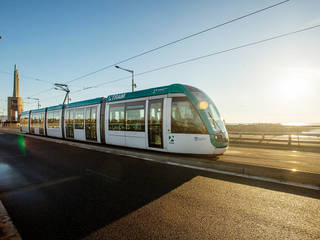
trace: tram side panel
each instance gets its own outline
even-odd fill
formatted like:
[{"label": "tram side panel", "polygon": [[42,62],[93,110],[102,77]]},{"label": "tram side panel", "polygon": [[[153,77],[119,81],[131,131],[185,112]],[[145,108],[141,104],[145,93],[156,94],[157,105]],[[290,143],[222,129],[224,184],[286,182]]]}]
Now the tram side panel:
[{"label": "tram side panel", "polygon": [[61,109],[55,110],[49,110],[47,111],[46,124],[47,136],[62,138],[62,123],[63,115],[62,117],[63,111],[62,107]]},{"label": "tram side panel", "polygon": [[31,111],[30,118],[30,133],[38,135],[45,135],[45,130],[44,132],[45,126],[45,110],[41,111]]},{"label": "tram side panel", "polygon": [[167,119],[166,115],[168,114],[167,109],[167,102],[168,100],[167,95],[149,97],[147,106],[147,110],[146,119],[147,117],[146,126],[146,143],[147,149],[151,150],[160,151],[167,151],[166,139],[167,135],[166,130],[167,132],[167,124],[166,119]]},{"label": "tram side panel", "polygon": [[166,140],[168,152],[177,153],[202,154],[213,154],[215,149],[212,145],[210,141],[210,137],[203,122],[202,121],[198,113],[189,100],[185,97],[179,97],[170,98],[167,108],[168,113],[166,121],[167,123],[167,130],[166,128],[167,136]]},{"label": "tram side panel", "polygon": [[[163,143],[165,132],[163,128],[166,126],[163,120],[163,113],[167,111],[163,109],[162,105],[164,101],[164,96],[158,96],[156,97],[142,98],[125,101],[108,103],[106,107],[105,116],[105,128],[106,144],[153,150],[162,151],[166,151],[165,145]],[[154,115],[151,121],[149,104],[154,107],[152,110]],[[159,126],[154,124],[154,120],[159,122]],[[161,120],[159,119],[156,120],[153,118],[161,116]],[[161,108],[155,108],[159,105],[159,101],[161,104]],[[151,128],[149,128],[150,123],[153,124]],[[155,113],[158,110],[162,112]]]},{"label": "tram side panel", "polygon": [[26,112],[22,114],[20,120],[21,118],[20,123],[20,131],[23,133],[29,133],[29,125],[30,115],[30,111]]},{"label": "tram side panel", "polygon": [[125,146],[129,147],[145,149],[146,147],[146,138],[147,136],[146,131],[147,127],[146,122],[146,101],[144,98],[143,100],[139,99],[135,99],[127,102],[126,101],[125,108],[125,118],[126,122],[125,127]]},{"label": "tram side panel", "polygon": [[125,134],[124,129],[125,127],[124,123],[125,105],[123,104],[116,103],[112,102],[114,103],[107,103],[105,111],[105,136],[106,144],[116,145],[121,146],[125,146]]},{"label": "tram side panel", "polygon": [[96,104],[94,105],[87,105],[78,107],[66,108],[64,116],[64,127],[63,131],[66,139],[72,139],[81,141],[94,142],[101,142],[100,125],[100,118],[101,104]]}]

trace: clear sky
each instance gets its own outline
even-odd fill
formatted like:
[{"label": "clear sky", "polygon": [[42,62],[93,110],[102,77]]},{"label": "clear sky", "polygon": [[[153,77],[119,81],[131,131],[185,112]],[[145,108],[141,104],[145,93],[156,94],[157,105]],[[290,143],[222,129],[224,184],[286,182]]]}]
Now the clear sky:
[{"label": "clear sky", "polygon": [[[52,90],[39,94],[35,93],[51,88],[52,84],[31,79],[26,76],[62,83],[147,50],[218,24],[279,2],[282,0],[226,0],[222,1],[203,0],[157,1],[153,0],[137,1],[68,0],[42,1],[2,0],[0,4],[0,35],[4,37],[0,41],[0,115],[6,113],[6,98],[13,92],[13,68],[16,63],[20,74],[20,93],[25,101],[25,109],[36,108],[36,102],[26,98],[30,96],[38,97],[43,107],[62,103],[64,97],[62,92]],[[297,122],[320,123],[320,27],[312,30],[258,45],[233,51],[144,75],[136,77],[137,90],[175,83],[183,83],[195,86],[205,91],[214,101],[227,122]],[[226,49],[314,25],[320,24],[320,0],[292,0],[291,1],[266,11],[219,28],[122,64],[122,67],[133,69],[138,73],[191,58]],[[72,102],[131,90],[130,79],[75,93],[77,90],[130,75],[116,68],[111,68],[70,84]]]}]

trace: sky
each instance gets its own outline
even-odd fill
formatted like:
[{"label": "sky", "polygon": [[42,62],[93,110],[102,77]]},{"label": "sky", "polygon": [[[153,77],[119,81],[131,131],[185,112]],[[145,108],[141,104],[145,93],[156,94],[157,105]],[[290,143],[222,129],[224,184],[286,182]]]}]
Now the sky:
[{"label": "sky", "polygon": [[[16,63],[20,76],[20,94],[25,102],[25,110],[37,108],[37,102],[27,97],[39,98],[42,107],[61,104],[64,98],[64,93],[53,89],[53,83],[65,83],[83,75],[167,43],[241,16],[277,3],[282,0],[230,0],[218,1],[204,0],[196,1],[190,0],[164,1],[146,0],[136,1],[68,0],[42,1],[0,0],[0,7],[0,90],[0,115],[6,114],[7,97],[12,95],[13,87],[13,70]],[[232,51],[173,67],[135,77],[137,90],[177,83],[187,84],[200,88],[208,94],[216,104],[226,123],[286,123],[291,122],[320,123],[320,27],[311,30],[260,44]],[[177,62],[268,38],[285,33],[320,24],[320,0],[292,0],[281,5],[169,46],[121,64],[122,67],[134,70],[136,74]],[[72,102],[118,93],[131,91],[131,78],[109,83],[108,82],[131,75],[126,72],[112,67],[69,84]],[[100,87],[82,90],[103,83]]]}]

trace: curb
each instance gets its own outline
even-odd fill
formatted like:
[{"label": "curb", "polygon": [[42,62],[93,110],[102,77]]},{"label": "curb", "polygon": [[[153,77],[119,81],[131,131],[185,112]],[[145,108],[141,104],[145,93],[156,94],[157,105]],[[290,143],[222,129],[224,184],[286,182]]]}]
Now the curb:
[{"label": "curb", "polygon": [[309,188],[316,190],[320,190],[320,174],[287,169],[275,168],[263,166],[251,165],[235,163],[228,163],[224,162],[219,166],[218,162],[213,164],[213,169],[218,169],[224,171],[228,171],[245,176],[256,177],[263,178],[267,180],[274,180],[277,182],[300,187]]},{"label": "curb", "polygon": [[320,153],[320,149],[319,147],[305,146],[295,146],[297,145],[292,146],[276,144],[272,144],[256,143],[252,143],[238,142],[230,141],[230,146],[240,147],[251,148],[269,149],[284,150],[292,150],[304,152]]},{"label": "curb", "polygon": [[21,236],[20,235],[13,224],[8,214],[1,201],[0,202],[0,240],[21,240]]}]

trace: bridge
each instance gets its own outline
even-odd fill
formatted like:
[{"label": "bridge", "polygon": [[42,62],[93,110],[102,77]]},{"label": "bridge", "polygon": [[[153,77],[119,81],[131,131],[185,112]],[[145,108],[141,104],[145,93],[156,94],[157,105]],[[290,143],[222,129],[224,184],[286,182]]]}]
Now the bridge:
[{"label": "bridge", "polygon": [[10,226],[6,236],[13,236],[25,239],[57,239],[62,237],[66,239],[162,239],[166,238],[191,239],[234,238],[238,236],[249,239],[291,238],[306,239],[315,239],[320,236],[319,219],[315,217],[320,206],[319,195],[320,153],[278,148],[274,149],[257,147],[256,143],[245,147],[233,144],[223,156],[215,157],[203,157],[167,154],[118,147],[67,141],[30,135],[20,135],[13,131],[1,131],[0,132],[0,199],[5,207],[6,220],[10,215],[11,221],[5,222]]}]

